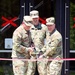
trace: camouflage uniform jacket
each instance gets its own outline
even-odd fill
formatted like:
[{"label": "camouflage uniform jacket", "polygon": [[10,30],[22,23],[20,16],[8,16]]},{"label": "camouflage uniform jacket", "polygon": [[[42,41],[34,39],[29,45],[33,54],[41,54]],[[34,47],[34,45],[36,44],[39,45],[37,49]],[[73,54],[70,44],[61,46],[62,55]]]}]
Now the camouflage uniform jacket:
[{"label": "camouflage uniform jacket", "polygon": [[41,51],[42,47],[43,49],[44,44],[44,40],[46,36],[47,26],[43,24],[39,23],[38,27],[35,27],[33,24],[30,30],[31,33],[31,37],[35,47],[36,51],[39,51],[37,52]]},{"label": "camouflage uniform jacket", "polygon": [[12,53],[12,57],[24,58],[28,56],[28,50],[27,49],[30,45],[30,35],[28,35],[28,34],[24,27],[24,24],[21,25],[14,31],[13,36],[13,44]]},{"label": "camouflage uniform jacket", "polygon": [[54,58],[58,56],[62,57],[63,56],[63,52],[62,49],[63,51],[62,46],[62,37],[60,33],[55,29],[52,33],[51,35],[50,32],[47,32],[46,40],[46,44],[43,48],[42,51],[44,51],[44,56],[48,56]]}]

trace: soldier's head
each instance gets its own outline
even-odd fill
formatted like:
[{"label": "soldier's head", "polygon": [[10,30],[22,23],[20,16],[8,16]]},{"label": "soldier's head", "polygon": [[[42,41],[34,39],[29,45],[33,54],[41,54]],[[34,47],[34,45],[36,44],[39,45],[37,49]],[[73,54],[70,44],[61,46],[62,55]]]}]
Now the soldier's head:
[{"label": "soldier's head", "polygon": [[46,20],[46,24],[48,28],[48,29],[51,33],[55,28],[55,18],[53,17],[48,18]]},{"label": "soldier's head", "polygon": [[33,25],[38,25],[39,21],[39,12],[36,10],[32,10],[30,13],[30,17],[31,15]]},{"label": "soldier's head", "polygon": [[28,30],[29,30],[32,24],[31,21],[32,23],[32,18],[29,16],[27,15],[23,17],[23,21],[25,29]]}]

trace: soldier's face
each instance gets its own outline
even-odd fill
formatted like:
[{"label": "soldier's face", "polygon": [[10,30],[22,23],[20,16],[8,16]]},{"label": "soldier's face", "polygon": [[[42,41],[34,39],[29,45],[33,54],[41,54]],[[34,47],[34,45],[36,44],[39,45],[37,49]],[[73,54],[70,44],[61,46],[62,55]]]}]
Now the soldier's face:
[{"label": "soldier's face", "polygon": [[25,26],[27,25],[24,26],[26,30],[30,30],[30,27],[32,26]]},{"label": "soldier's face", "polygon": [[33,25],[38,25],[39,23],[39,18],[33,18],[32,21]]},{"label": "soldier's face", "polygon": [[49,31],[51,32],[55,29],[55,25],[47,25]]}]

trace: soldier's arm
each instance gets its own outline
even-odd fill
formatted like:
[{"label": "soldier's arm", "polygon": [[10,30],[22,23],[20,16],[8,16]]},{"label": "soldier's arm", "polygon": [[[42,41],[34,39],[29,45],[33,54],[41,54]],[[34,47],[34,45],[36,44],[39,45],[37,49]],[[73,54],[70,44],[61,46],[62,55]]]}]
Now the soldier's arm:
[{"label": "soldier's arm", "polygon": [[41,50],[43,53],[46,52],[46,46],[45,44]]},{"label": "soldier's arm", "polygon": [[28,51],[27,47],[24,46],[20,43],[22,42],[21,35],[20,33],[14,33],[13,36],[13,50],[15,50],[20,53],[28,53]]},{"label": "soldier's arm", "polygon": [[47,48],[46,52],[42,55],[46,56],[48,55],[51,56],[56,53],[56,50],[58,45],[61,41],[61,40],[60,36],[59,39],[56,38],[53,40],[46,46]]},{"label": "soldier's arm", "polygon": [[46,36],[48,29],[46,25],[43,27],[43,28],[45,32],[44,39],[44,45],[42,49],[41,49],[43,52],[43,54],[46,50],[46,43],[47,45],[46,40]]}]

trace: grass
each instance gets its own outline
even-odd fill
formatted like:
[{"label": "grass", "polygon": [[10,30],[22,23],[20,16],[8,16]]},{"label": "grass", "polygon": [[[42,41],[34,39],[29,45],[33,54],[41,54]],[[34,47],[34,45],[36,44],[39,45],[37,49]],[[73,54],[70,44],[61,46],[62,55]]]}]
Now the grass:
[{"label": "grass", "polygon": [[[7,66],[5,66],[7,70],[9,75],[13,75],[13,73],[11,67]],[[0,66],[0,75],[4,75],[4,71],[3,66]]]},{"label": "grass", "polygon": [[75,75],[75,71],[70,71],[70,75]]},{"label": "grass", "polygon": [[4,75],[3,67],[1,65],[0,68],[0,75]]},{"label": "grass", "polygon": [[9,74],[9,75],[13,75],[13,71],[12,71],[11,67],[7,67]]}]

